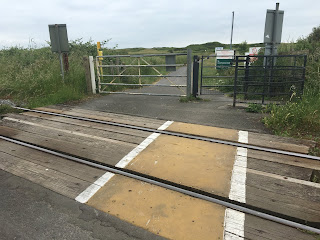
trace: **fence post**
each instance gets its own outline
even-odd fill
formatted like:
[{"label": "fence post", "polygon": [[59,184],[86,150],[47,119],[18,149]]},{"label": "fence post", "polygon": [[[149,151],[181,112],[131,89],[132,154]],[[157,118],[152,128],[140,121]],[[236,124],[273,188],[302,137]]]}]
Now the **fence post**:
[{"label": "fence post", "polygon": [[236,101],[237,87],[238,70],[238,56],[236,56],[236,61],[235,72],[234,83],[234,87],[233,102],[233,107],[237,106],[236,105]]},{"label": "fence post", "polygon": [[193,97],[195,97],[196,98],[198,94],[198,86],[199,70],[199,57],[196,55],[195,54],[193,61],[193,82],[192,93]]},{"label": "fence post", "polygon": [[96,83],[95,76],[94,61],[93,56],[89,56],[89,64],[91,79],[92,93],[95,94],[96,94]]},{"label": "fence post", "polygon": [[92,93],[92,89],[91,80],[90,74],[89,61],[87,56],[83,57],[83,64],[85,71],[85,76],[87,88],[87,93],[90,94]]},{"label": "fence post", "polygon": [[306,69],[307,59],[307,55],[304,55],[304,59],[302,77],[301,91],[300,95],[301,93],[301,97],[303,94],[305,81]]},{"label": "fence post", "polygon": [[[265,100],[265,99],[267,79],[268,69],[268,65],[265,65],[264,70],[263,86],[262,102],[263,105]],[[264,57],[264,62],[268,62],[268,56],[264,56],[263,59]]]},{"label": "fence post", "polygon": [[201,68],[200,83],[200,96],[202,94],[202,90],[203,80],[203,62],[204,58],[202,55],[201,60]]},{"label": "fence post", "polygon": [[187,51],[187,90],[186,88],[187,92],[187,94],[186,92],[187,97],[191,97],[191,80],[192,64],[192,51],[193,50],[189,49]]},{"label": "fence post", "polygon": [[243,88],[244,94],[244,99],[247,100],[248,98],[248,89],[249,73],[249,67],[250,57],[248,56],[246,57],[245,68],[245,73],[244,84]]},{"label": "fence post", "polygon": [[96,69],[98,80],[98,93],[101,93],[101,84],[100,69],[102,67],[98,67],[100,66],[99,61],[97,56],[95,61],[96,63]]}]

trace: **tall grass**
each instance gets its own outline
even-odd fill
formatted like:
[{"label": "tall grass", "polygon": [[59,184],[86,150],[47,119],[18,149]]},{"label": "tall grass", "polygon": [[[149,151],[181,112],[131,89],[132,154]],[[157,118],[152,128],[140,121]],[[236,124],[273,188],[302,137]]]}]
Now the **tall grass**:
[{"label": "tall grass", "polygon": [[52,53],[49,47],[44,47],[39,49],[35,49],[15,47],[0,50],[0,98],[5,99],[10,99],[17,104],[30,107],[34,107],[51,104],[56,104],[74,100],[78,100],[86,96],[86,88],[85,71],[83,65],[83,56],[96,55],[96,45],[92,41],[84,42],[80,39],[70,42],[69,65],[69,71],[65,73],[65,78],[63,82],[60,72],[60,67],[58,54]]},{"label": "tall grass", "polygon": [[284,135],[314,139],[320,143],[320,71],[319,73],[320,65],[320,26],[313,29],[313,32],[305,38],[301,38],[296,43],[284,44],[280,47],[279,52],[296,54],[303,52],[308,52],[308,60],[306,70],[306,79],[304,93],[301,98],[295,98],[290,102],[283,106],[274,106],[269,117],[264,118],[265,124],[272,129],[275,133]]}]

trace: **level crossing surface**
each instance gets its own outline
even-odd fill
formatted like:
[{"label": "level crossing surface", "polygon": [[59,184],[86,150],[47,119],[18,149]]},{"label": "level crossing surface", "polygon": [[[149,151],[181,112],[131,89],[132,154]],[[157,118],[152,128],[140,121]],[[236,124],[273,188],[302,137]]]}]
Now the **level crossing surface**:
[{"label": "level crossing surface", "polygon": [[[2,119],[0,130],[2,135],[105,163],[132,170],[208,192],[237,201],[314,223],[319,222],[320,184],[311,182],[310,178],[313,170],[320,170],[320,163],[313,160],[245,149],[240,147],[231,146],[129,129],[31,112],[21,114],[10,114]],[[3,141],[0,143],[1,169],[34,182],[54,191],[117,217],[134,225],[166,238],[175,239],[270,239],[315,239],[317,235],[311,235],[299,230],[243,213],[215,204],[143,182],[76,163],[55,156]],[[42,109],[43,110],[151,128],[258,145],[307,154],[313,143],[236,130],[131,116],[73,108],[61,109]]]}]

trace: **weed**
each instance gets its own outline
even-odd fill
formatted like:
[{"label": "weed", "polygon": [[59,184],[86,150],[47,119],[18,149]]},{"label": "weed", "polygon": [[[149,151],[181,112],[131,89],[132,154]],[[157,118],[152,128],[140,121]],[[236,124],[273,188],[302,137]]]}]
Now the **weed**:
[{"label": "weed", "polygon": [[318,170],[313,170],[312,173],[310,180],[311,182],[320,183],[320,171]]},{"label": "weed", "polygon": [[8,113],[16,113],[21,112],[21,111],[12,107],[8,105],[0,105],[0,116]]},{"label": "weed", "polygon": [[247,112],[257,113],[261,113],[262,112],[264,108],[263,108],[262,104],[250,103],[249,103],[248,107],[246,109]]},{"label": "weed", "polygon": [[210,101],[207,99],[203,99],[199,97],[195,97],[191,96],[189,97],[180,97],[179,101],[183,103],[189,102],[202,101]]}]

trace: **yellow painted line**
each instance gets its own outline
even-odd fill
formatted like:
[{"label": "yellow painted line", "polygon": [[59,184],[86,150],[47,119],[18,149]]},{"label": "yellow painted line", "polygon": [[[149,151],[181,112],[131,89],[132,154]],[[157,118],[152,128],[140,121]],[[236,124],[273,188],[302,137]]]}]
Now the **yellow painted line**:
[{"label": "yellow painted line", "polygon": [[[172,239],[223,239],[225,208],[221,206],[148,184],[116,175],[90,199],[87,203],[92,206],[164,237]],[[126,168],[185,185],[190,186],[223,196],[228,197],[230,190],[230,181],[236,153],[236,147],[195,140],[163,135],[161,135],[155,140],[149,146],[132,160]],[[200,134],[211,136],[218,133],[211,127],[193,125],[182,127],[195,135],[200,128]],[[234,130],[227,130],[223,134],[224,129],[219,129],[219,135],[238,139],[238,132]],[[182,125],[173,123],[169,128],[174,125],[181,130]]]}]

